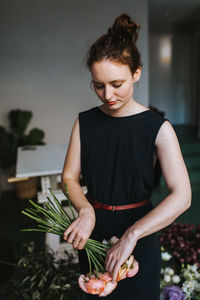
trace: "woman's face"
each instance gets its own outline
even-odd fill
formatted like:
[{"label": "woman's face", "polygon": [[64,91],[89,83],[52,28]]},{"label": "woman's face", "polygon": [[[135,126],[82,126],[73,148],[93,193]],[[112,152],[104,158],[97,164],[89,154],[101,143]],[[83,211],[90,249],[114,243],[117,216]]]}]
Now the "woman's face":
[{"label": "woman's face", "polygon": [[96,93],[99,98],[104,104],[107,108],[112,109],[118,109],[133,100],[133,92],[134,90],[133,83],[139,80],[141,69],[138,69],[133,76],[128,65],[122,64],[106,59],[99,62],[95,62],[91,68],[92,82]]}]

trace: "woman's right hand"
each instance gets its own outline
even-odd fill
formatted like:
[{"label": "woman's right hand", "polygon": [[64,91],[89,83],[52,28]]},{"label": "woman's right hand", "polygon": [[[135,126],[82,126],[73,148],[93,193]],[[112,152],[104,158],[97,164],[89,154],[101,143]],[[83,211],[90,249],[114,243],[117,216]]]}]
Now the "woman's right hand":
[{"label": "woman's right hand", "polygon": [[81,209],[80,209],[78,218],[74,221],[73,222],[64,233],[64,239],[69,243],[71,243],[74,248],[79,250],[83,249],[94,228],[95,224],[95,213],[93,208],[91,207],[85,207]]}]

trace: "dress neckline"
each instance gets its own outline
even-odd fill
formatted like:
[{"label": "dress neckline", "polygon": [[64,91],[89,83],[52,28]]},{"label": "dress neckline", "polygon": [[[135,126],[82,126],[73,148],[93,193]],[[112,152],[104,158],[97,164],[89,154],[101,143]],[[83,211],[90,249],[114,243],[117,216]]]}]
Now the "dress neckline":
[{"label": "dress neckline", "polygon": [[112,116],[106,113],[102,110],[101,110],[99,106],[96,106],[97,111],[98,111],[104,115],[109,118],[116,119],[132,118],[134,117],[141,116],[141,115],[150,111],[152,110],[150,109],[148,109],[143,111],[139,113],[133,114],[131,115],[118,117]]}]

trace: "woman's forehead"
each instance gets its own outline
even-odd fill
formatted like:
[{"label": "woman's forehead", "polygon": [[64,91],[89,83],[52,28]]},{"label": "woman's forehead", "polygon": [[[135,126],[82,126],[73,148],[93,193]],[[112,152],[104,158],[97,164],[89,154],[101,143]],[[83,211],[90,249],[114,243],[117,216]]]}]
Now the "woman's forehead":
[{"label": "woman's forehead", "polygon": [[109,82],[122,80],[126,79],[131,76],[132,76],[129,66],[127,65],[112,61],[107,59],[108,60],[103,60],[99,62],[95,62],[93,65],[91,69],[91,73],[93,81],[107,81]]}]

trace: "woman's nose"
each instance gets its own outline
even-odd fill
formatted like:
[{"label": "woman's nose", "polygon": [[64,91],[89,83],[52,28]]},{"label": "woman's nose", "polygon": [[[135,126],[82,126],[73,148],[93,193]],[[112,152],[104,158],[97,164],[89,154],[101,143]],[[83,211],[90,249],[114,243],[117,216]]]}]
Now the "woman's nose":
[{"label": "woman's nose", "polygon": [[105,100],[109,100],[112,99],[113,95],[113,91],[112,87],[105,87],[104,94],[104,96]]}]

